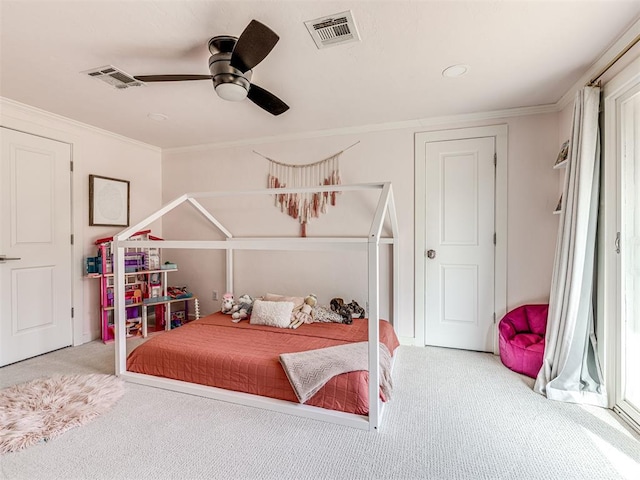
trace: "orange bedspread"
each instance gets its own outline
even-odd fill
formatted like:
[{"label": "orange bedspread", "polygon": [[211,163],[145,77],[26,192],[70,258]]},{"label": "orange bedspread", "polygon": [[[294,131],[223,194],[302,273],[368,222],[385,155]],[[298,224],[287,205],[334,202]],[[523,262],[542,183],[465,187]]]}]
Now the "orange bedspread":
[{"label": "orange bedspread", "polygon": [[[164,377],[296,402],[296,396],[279,361],[279,354],[297,352],[367,340],[368,328],[367,319],[354,319],[353,324],[320,323],[306,324],[294,330],[248,324],[248,322],[232,323],[229,316],[219,312],[187,324],[177,329],[154,336],[131,352],[127,360],[127,371]],[[305,404],[336,410],[366,415],[368,411],[368,371],[354,371],[334,377]],[[380,340],[393,354],[399,343],[393,328],[387,321],[380,320]]]}]

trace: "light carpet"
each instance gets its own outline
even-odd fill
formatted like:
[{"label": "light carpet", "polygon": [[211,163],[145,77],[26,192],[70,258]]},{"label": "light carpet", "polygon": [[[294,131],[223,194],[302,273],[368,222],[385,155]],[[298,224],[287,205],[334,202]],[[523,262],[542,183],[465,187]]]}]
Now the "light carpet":
[{"label": "light carpet", "polygon": [[[68,479],[518,479],[607,480],[640,478],[640,440],[609,410],[550,401],[532,391],[533,380],[509,371],[495,355],[446,349],[400,346],[394,369],[394,395],[386,409],[380,432],[374,433],[129,383],[125,385],[126,392],[109,413],[52,441],[0,456],[0,478],[9,480]],[[114,346],[94,342],[0,368],[0,387],[55,373],[112,373]]]},{"label": "light carpet", "polygon": [[87,423],[99,415],[109,410],[124,393],[124,382],[113,375],[95,374],[85,375],[56,375],[49,378],[43,377],[0,390],[0,454],[17,451],[40,442],[48,441],[59,436],[70,429]]}]

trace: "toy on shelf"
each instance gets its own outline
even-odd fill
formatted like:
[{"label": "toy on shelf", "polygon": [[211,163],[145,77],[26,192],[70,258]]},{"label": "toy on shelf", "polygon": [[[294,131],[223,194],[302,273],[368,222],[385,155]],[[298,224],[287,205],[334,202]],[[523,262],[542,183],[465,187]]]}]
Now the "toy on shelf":
[{"label": "toy on shelf", "polygon": [[124,262],[125,268],[125,272],[128,273],[136,272],[145,270],[145,252],[126,252]]},{"label": "toy on shelf", "polygon": [[183,311],[180,311],[172,312],[171,319],[171,328],[176,328],[183,325],[185,322],[185,311],[181,310]]},{"label": "toy on shelf", "polygon": [[134,320],[127,320],[126,327],[126,336],[128,337],[139,336],[143,333],[141,333],[142,328],[141,321],[140,319],[136,319]]},{"label": "toy on shelf", "polygon": [[161,264],[160,259],[160,252],[159,248],[149,247],[145,258],[145,270],[156,270],[160,269]]},{"label": "toy on shelf", "polygon": [[173,299],[188,298],[194,295],[190,292],[189,292],[186,285],[184,286],[174,286],[168,287],[167,291],[167,295]]}]

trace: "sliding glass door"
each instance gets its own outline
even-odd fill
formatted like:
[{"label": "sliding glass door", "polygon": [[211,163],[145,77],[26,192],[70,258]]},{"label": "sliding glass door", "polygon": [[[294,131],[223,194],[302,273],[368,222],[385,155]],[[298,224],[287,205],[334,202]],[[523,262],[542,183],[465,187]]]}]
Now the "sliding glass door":
[{"label": "sliding glass door", "polygon": [[604,84],[604,153],[603,162],[604,196],[601,200],[602,218],[599,247],[599,312],[598,339],[604,341],[600,345],[605,347],[605,352],[601,359],[605,364],[606,385],[609,392],[609,404],[624,418],[640,432],[640,58],[636,58],[614,77]]},{"label": "sliding glass door", "polygon": [[620,140],[621,192],[620,266],[621,276],[621,314],[618,339],[618,383],[616,404],[626,413],[640,424],[640,84],[629,89],[617,100]]},{"label": "sliding glass door", "polygon": [[[600,252],[603,260],[600,281],[604,286],[604,324],[607,340],[606,369],[607,387],[612,394],[609,401],[619,413],[640,430],[640,57],[604,86],[604,115],[605,119],[604,140],[604,174],[605,186],[603,234]],[[599,334],[605,334],[601,328]]]}]

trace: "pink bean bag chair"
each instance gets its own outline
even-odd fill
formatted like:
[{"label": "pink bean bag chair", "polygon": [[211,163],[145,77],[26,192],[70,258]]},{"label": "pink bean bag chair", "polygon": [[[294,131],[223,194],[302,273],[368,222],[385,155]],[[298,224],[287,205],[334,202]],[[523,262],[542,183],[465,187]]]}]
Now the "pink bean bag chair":
[{"label": "pink bean bag chair", "polygon": [[503,364],[513,371],[526,375],[535,379],[542,365],[545,345],[545,337],[548,308],[548,304],[533,304],[520,306],[506,314],[499,323],[499,347],[501,360]]}]

